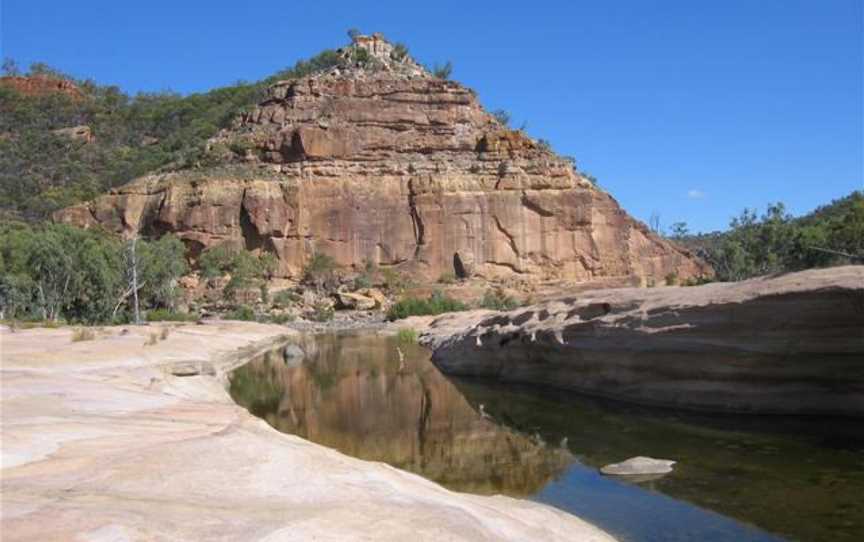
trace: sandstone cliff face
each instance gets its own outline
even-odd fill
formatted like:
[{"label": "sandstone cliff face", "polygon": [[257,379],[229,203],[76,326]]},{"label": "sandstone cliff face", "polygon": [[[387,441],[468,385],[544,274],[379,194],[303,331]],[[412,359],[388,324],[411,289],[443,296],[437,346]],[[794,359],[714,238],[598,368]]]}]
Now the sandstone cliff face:
[{"label": "sandstone cliff face", "polygon": [[[374,36],[359,41],[345,51],[346,64],[300,80],[279,82],[269,88],[269,97],[210,142],[210,154],[229,166],[143,178],[90,202],[57,213],[56,220],[84,226],[99,224],[119,232],[176,233],[186,242],[193,257],[202,249],[227,241],[242,243],[247,249],[272,251],[278,255],[283,276],[296,276],[312,253],[320,251],[332,255],[341,266],[360,268],[368,261],[434,280],[445,272],[491,279],[521,276],[585,281],[616,276],[633,283],[659,281],[672,272],[682,279],[711,273],[708,268],[685,251],[651,233],[645,226],[629,217],[611,197],[575,172],[572,164],[542,147],[521,132],[508,130],[482,109],[474,92],[454,82],[435,78],[409,59],[393,60],[390,44]],[[358,49],[365,50],[370,61],[361,67],[352,61]]]},{"label": "sandstone cliff face", "polygon": [[803,414],[832,414],[864,416],[864,266],[850,266],[759,278],[739,283],[718,283],[689,288],[625,289],[597,290],[505,313],[477,312],[448,315],[438,318],[422,339],[436,350],[432,359],[445,373],[489,377],[504,381],[542,384],[620,399],[678,407],[722,411]]}]

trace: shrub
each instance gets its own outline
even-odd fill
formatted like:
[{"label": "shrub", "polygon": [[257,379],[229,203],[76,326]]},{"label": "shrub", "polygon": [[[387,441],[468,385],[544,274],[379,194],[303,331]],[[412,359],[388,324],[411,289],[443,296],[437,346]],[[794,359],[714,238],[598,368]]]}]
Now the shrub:
[{"label": "shrub", "polygon": [[335,275],[336,262],[331,256],[321,253],[315,253],[304,268],[302,282],[315,285],[317,289],[321,289],[325,283],[333,279]]},{"label": "shrub", "polygon": [[269,316],[269,321],[273,323],[281,325],[295,320],[295,316],[291,314],[276,314]]},{"label": "shrub", "polygon": [[439,291],[435,291],[428,299],[421,299],[409,297],[401,300],[392,306],[387,315],[388,319],[392,321],[418,315],[435,315],[450,312],[462,311],[468,309],[465,304],[457,300],[448,297]]},{"label": "shrub", "polygon": [[395,44],[391,53],[391,59],[400,62],[407,58],[409,53],[407,46],[403,43],[400,42]]},{"label": "shrub", "polygon": [[355,277],[353,283],[354,290],[373,287],[374,283],[375,277],[378,272],[378,267],[372,260],[365,260],[363,269],[358,276]]},{"label": "shrub", "polygon": [[358,47],[353,50],[353,61],[357,64],[362,66],[368,63],[371,58],[367,49],[360,47]]},{"label": "shrub", "polygon": [[94,340],[95,338],[95,333],[92,329],[86,328],[76,328],[73,332],[72,338],[72,342],[78,342]]},{"label": "shrub", "polygon": [[667,286],[672,286],[678,283],[678,277],[677,273],[673,272],[669,272],[665,277],[665,282]]},{"label": "shrub", "polygon": [[251,141],[235,139],[229,142],[228,147],[234,153],[241,156],[245,156],[247,152],[253,150],[254,146]]},{"label": "shrub", "polygon": [[511,120],[511,116],[509,112],[502,109],[498,109],[491,113],[494,118],[501,124],[509,128]]},{"label": "shrub", "polygon": [[353,284],[353,289],[358,290],[372,287],[372,281],[370,277],[366,274],[362,274],[354,278]]},{"label": "shrub", "polygon": [[224,318],[230,320],[253,321],[255,320],[255,314],[253,309],[247,305],[239,305],[229,312],[225,313]]},{"label": "shrub", "polygon": [[400,343],[409,344],[413,344],[417,343],[418,339],[418,334],[415,329],[407,328],[403,328],[398,330],[397,334],[397,338]]},{"label": "shrub", "polygon": [[508,296],[499,290],[487,290],[481,302],[481,307],[486,309],[502,311],[508,311],[517,308],[521,305],[519,301],[512,297]]},{"label": "shrub", "polygon": [[199,319],[201,316],[195,313],[179,312],[172,311],[168,309],[155,309],[147,312],[146,317],[147,321],[154,322],[161,321],[184,322],[195,321]]},{"label": "shrub", "polygon": [[580,172],[580,174],[585,180],[589,181],[592,185],[597,186],[599,186],[599,183],[596,177],[586,172]]},{"label": "shrub", "polygon": [[391,293],[403,291],[410,283],[409,279],[398,271],[392,268],[384,268],[382,271],[382,275],[385,288]]},{"label": "shrub", "polygon": [[714,282],[712,278],[704,276],[699,276],[697,277],[692,277],[687,279],[680,284],[686,287],[698,286],[709,283]]},{"label": "shrub", "polygon": [[235,256],[239,250],[230,244],[225,243],[220,245],[206,249],[200,256],[198,263],[202,276],[206,278],[212,278],[221,277],[232,268]]},{"label": "shrub", "polygon": [[291,291],[286,289],[278,292],[273,296],[273,305],[280,308],[286,308],[290,307],[301,299],[299,295]]},{"label": "shrub", "polygon": [[445,80],[449,79],[452,73],[453,67],[451,62],[447,61],[445,64],[440,66],[436,63],[430,71],[431,71],[434,77]]},{"label": "shrub", "polygon": [[314,310],[310,317],[313,321],[320,322],[326,322],[332,320],[334,317],[335,312],[333,306],[325,302],[319,302],[314,306]]},{"label": "shrub", "polygon": [[438,279],[438,282],[442,284],[452,284],[456,282],[456,276],[454,272],[450,271],[441,274]]}]

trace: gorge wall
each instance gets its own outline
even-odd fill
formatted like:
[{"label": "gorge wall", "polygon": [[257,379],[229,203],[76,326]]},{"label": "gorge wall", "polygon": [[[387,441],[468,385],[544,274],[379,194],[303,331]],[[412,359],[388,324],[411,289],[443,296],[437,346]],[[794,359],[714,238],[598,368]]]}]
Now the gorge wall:
[{"label": "gorge wall", "polygon": [[278,255],[280,276],[297,276],[312,253],[325,252],[346,268],[362,268],[368,261],[433,281],[446,272],[495,280],[515,276],[583,281],[618,277],[631,284],[659,281],[671,273],[682,279],[711,273],[710,269],[684,250],[650,232],[645,225],[628,216],[611,196],[580,175],[571,163],[519,131],[509,130],[481,107],[474,92],[457,83],[435,77],[377,35],[357,38],[352,46],[340,51],[344,62],[324,72],[270,86],[267,98],[252,110],[239,115],[231,129],[224,130],[208,144],[208,166],[141,178],[92,201],[57,212],[56,221],[87,227],[98,225],[117,232],[151,235],[174,232],[186,243],[192,260],[204,249],[228,241],[256,251],[265,250]]}]

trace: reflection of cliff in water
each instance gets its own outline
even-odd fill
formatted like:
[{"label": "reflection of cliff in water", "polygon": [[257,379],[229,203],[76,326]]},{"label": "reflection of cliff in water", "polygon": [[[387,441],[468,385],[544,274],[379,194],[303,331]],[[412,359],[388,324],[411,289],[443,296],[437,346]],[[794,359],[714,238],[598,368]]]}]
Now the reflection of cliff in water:
[{"label": "reflection of cliff in water", "polygon": [[301,345],[307,356],[301,361],[285,360],[280,350],[256,359],[232,373],[231,393],[236,401],[281,431],[294,434],[363,459],[381,461],[420,474],[452,489],[484,494],[502,493],[517,496],[531,495],[560,473],[573,460],[569,453],[559,448],[547,446],[538,440],[496,425],[470,406],[461,394],[429,361],[429,354],[420,347],[374,336],[320,335],[306,338]]}]

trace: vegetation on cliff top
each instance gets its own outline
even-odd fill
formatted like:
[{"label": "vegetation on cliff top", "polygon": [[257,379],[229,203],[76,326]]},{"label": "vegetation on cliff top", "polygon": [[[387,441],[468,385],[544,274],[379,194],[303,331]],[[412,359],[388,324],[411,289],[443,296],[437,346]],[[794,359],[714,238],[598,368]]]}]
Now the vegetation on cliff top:
[{"label": "vegetation on cliff top", "polygon": [[[0,209],[33,220],[45,218],[56,210],[91,198],[140,176],[168,167],[175,169],[194,167],[203,159],[205,142],[220,129],[228,126],[238,112],[264,99],[267,86],[280,79],[298,78],[335,65],[339,59],[334,50],[326,50],[310,59],[298,61],[294,66],[255,83],[242,82],[203,93],[184,96],[173,92],[141,93],[131,97],[116,86],[100,85],[91,80],[78,81],[41,63],[34,64],[26,75],[38,75],[75,81],[85,96],[81,101],[65,95],[25,96],[10,88],[0,86]],[[89,126],[94,139],[90,142],[57,133],[59,129],[83,125]],[[6,62],[7,75],[18,70]]]}]

